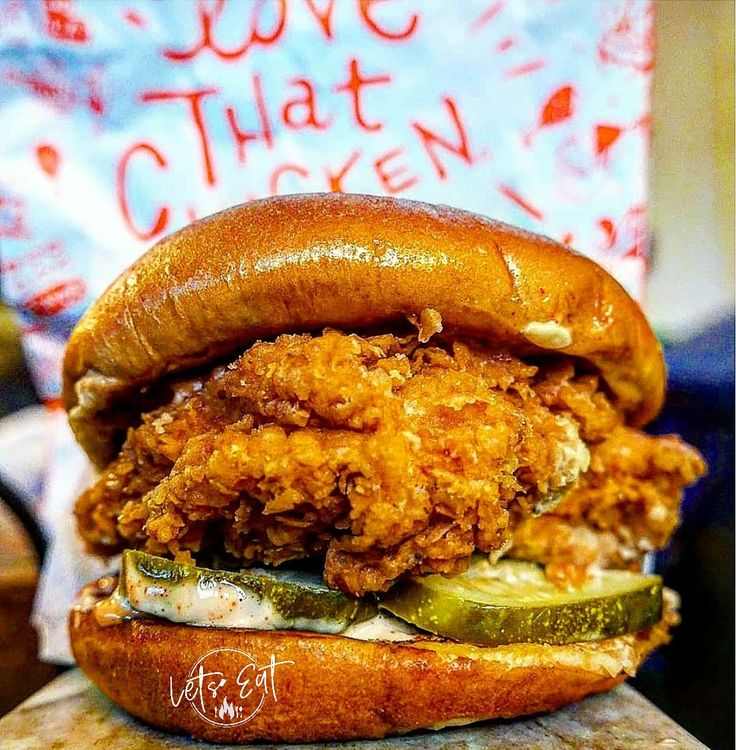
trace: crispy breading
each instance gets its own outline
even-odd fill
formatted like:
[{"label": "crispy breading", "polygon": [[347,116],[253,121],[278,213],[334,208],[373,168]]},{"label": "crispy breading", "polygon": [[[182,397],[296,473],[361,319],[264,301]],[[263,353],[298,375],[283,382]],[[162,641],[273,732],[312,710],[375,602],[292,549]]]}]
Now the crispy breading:
[{"label": "crispy breading", "polygon": [[[129,545],[160,554],[195,555],[223,548],[237,558],[274,564],[305,557],[325,556],[325,580],[353,594],[383,590],[404,573],[460,573],[475,549],[502,555],[512,543],[513,527],[519,525],[533,560],[569,563],[569,556],[537,540],[530,514],[550,509],[568,491],[554,518],[561,524],[582,523],[596,539],[625,517],[626,529],[612,544],[661,543],[674,526],[681,487],[703,471],[699,456],[674,438],[651,438],[625,427],[593,374],[576,375],[571,362],[537,365],[466,342],[420,343],[416,336],[377,335],[368,337],[326,330],[321,336],[287,335],[254,345],[230,365],[179,387],[171,403],[145,416],[99,481],[79,498],[76,509],[80,530],[92,550],[108,554]],[[640,443],[649,453],[637,463],[626,458],[627,445],[638,451]],[[590,444],[595,462],[577,490],[568,492],[588,468]]]},{"label": "crispy breading", "polygon": [[639,569],[644,554],[666,545],[679,521],[679,505],[682,488],[693,483],[706,469],[698,453],[674,436],[654,437],[633,429],[617,426],[604,441],[591,447],[590,468],[553,511],[538,518],[526,517],[515,524],[512,556],[537,561],[546,565],[548,576],[561,582],[578,580],[583,569],[592,566]]}]

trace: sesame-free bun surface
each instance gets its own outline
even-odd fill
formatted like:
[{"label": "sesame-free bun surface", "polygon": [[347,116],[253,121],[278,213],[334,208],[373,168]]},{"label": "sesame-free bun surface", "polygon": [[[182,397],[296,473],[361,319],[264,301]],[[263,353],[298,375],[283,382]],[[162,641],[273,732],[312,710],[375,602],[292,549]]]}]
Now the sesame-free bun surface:
[{"label": "sesame-free bun surface", "polygon": [[[99,594],[92,583],[70,614],[70,638],[77,664],[108,697],[132,715],[159,728],[216,742],[243,743],[261,739],[283,742],[301,742],[376,738],[423,728],[434,728],[495,718],[507,718],[551,710],[611,688],[631,674],[651,650],[669,639],[664,621],[648,631],[603,641],[562,646],[524,644],[487,648],[434,639],[400,642],[362,641],[344,637],[294,631],[267,631],[194,627],[148,617],[103,627],[97,623],[92,607]],[[207,722],[183,700],[177,707],[172,702],[172,685],[176,699],[197,660],[215,649],[236,649],[247,653],[257,665],[269,664],[272,654],[277,662],[293,662],[275,673],[276,701],[269,694],[260,711],[246,723],[222,727]],[[220,652],[213,666],[232,678],[243,665],[236,655]]]},{"label": "sesame-free bun surface", "polygon": [[113,457],[120,426],[111,429],[110,411],[136,413],[135,400],[141,388],[166,375],[215,360],[259,338],[327,327],[355,330],[402,321],[429,308],[440,312],[446,334],[472,336],[522,354],[550,350],[583,359],[599,371],[631,424],[641,425],[657,414],[664,394],[664,368],[660,348],[640,309],[615,280],[596,263],[551,240],[464,211],[389,198],[338,194],[313,194],[271,198],[240,205],[201,220],[158,242],[107,289],[85,314],[71,335],[64,358],[63,393],[74,434],[95,463],[102,466]]}]

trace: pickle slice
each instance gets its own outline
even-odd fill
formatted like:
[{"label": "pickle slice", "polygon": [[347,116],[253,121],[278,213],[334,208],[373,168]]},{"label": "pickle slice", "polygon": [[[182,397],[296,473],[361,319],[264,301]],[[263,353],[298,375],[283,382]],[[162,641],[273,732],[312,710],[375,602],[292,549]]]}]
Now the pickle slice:
[{"label": "pickle slice", "polygon": [[662,602],[662,582],[660,577],[623,571],[607,570],[596,574],[580,588],[572,592],[562,591],[546,579],[543,570],[535,564],[507,559],[492,565],[486,558],[474,558],[467,572],[451,578],[435,575],[411,579],[397,585],[381,598],[380,607],[422,629],[441,636],[464,642],[492,646],[523,642],[561,645],[576,642],[606,639],[650,627],[661,620]]},{"label": "pickle slice", "polygon": [[118,595],[128,602],[133,610],[172,621],[200,625],[265,629],[297,629],[328,633],[340,633],[353,623],[370,617],[378,611],[372,601],[355,599],[328,588],[319,575],[292,571],[271,571],[256,569],[239,572],[215,570],[183,564],[135,550],[127,550],[123,553]]}]

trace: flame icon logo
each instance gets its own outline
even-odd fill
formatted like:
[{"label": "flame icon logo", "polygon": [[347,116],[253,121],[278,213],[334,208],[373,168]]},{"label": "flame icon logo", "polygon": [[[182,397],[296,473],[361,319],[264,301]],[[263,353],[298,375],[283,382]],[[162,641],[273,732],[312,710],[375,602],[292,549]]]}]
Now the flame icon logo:
[{"label": "flame icon logo", "polygon": [[234,704],[227,700],[227,696],[225,696],[222,703],[219,708],[215,709],[215,715],[220,719],[229,718],[231,721],[237,717],[242,716],[242,707]]},{"label": "flame icon logo", "polygon": [[188,705],[205,721],[213,725],[225,727],[242,724],[250,720],[260,711],[268,697],[277,703],[276,678],[276,669],[294,663],[290,660],[278,661],[273,653],[265,663],[259,665],[251,655],[239,649],[223,647],[211,650],[198,659],[192,667],[183,685],[174,690],[173,677],[170,677],[170,702],[175,708]]}]

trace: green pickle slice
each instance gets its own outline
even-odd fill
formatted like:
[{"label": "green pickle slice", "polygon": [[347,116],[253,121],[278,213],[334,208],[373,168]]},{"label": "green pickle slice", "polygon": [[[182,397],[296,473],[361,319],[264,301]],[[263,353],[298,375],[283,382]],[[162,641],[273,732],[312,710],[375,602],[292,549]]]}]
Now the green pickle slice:
[{"label": "green pickle slice", "polygon": [[380,607],[423,630],[458,641],[490,646],[524,642],[557,645],[610,638],[651,627],[662,618],[662,582],[660,577],[624,571],[608,570],[597,573],[580,588],[569,592],[560,589],[547,580],[542,569],[537,564],[508,560],[492,564],[485,558],[474,558],[467,572],[451,578],[434,575],[411,579],[397,585],[381,598]]},{"label": "green pickle slice", "polygon": [[318,575],[305,572],[257,569],[235,572],[209,569],[181,563],[135,550],[127,550],[123,553],[118,594],[136,611],[173,621],[224,627],[237,627],[265,629],[296,629],[335,634],[344,631],[350,624],[364,620],[376,614],[376,607],[373,601],[355,599],[328,588]]}]

